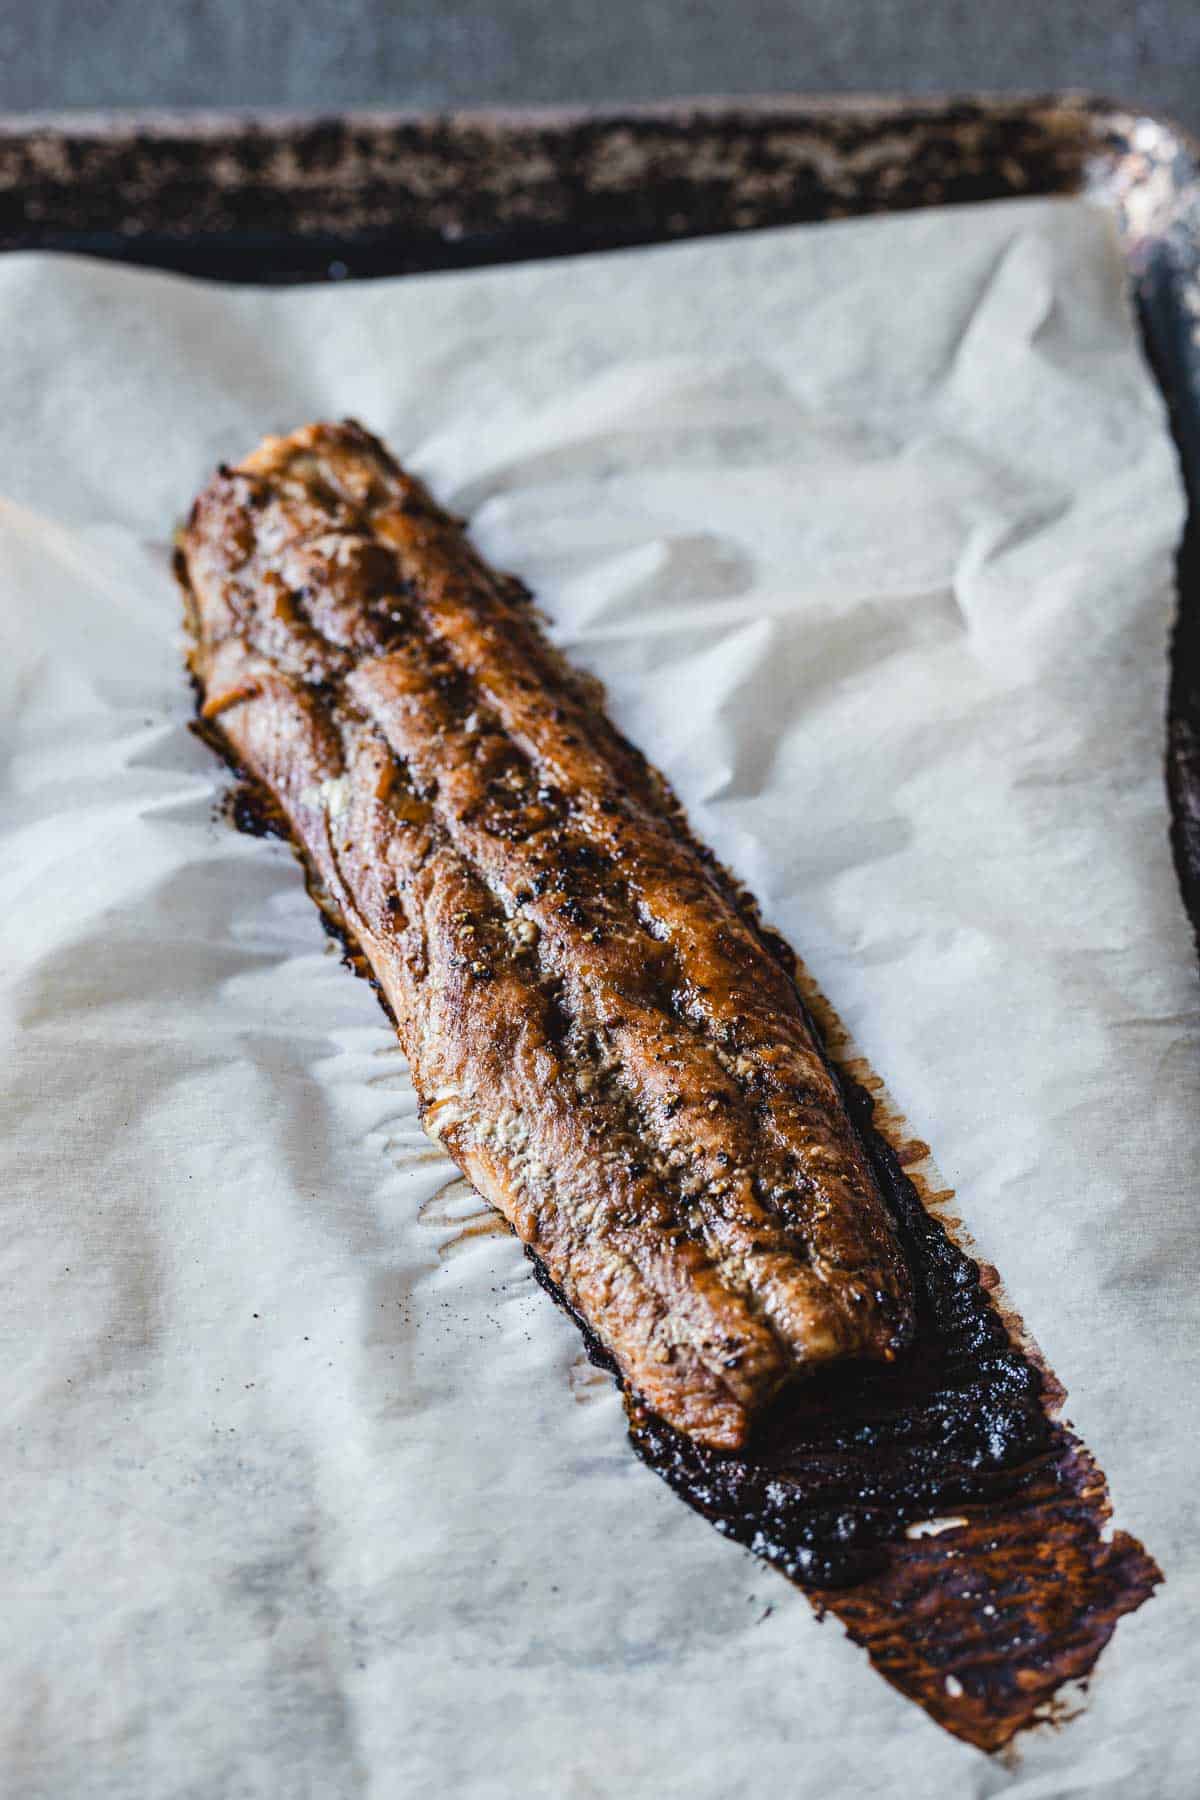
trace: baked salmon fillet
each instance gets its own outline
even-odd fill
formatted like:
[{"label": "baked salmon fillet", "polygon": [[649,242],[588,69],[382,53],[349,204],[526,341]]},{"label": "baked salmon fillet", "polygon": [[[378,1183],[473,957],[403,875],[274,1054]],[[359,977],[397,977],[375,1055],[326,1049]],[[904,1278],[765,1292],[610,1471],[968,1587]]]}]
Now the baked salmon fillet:
[{"label": "baked salmon fillet", "polygon": [[542,634],[521,582],[488,569],[453,518],[359,425],[314,425],[264,443],[237,468],[222,468],[197,500],[178,544],[194,674],[208,736],[271,800],[304,860],[312,896],[364,960],[392,1016],[411,1069],[425,1127],[513,1229],[643,1402],[678,1429],[715,1448],[736,1449],[781,1385],[834,1358],[893,1359],[912,1334],[910,1278],[893,1226],[797,988],[791,953],[760,924],[754,904],[693,837],[667,784],[607,721],[594,683],[571,670]]}]

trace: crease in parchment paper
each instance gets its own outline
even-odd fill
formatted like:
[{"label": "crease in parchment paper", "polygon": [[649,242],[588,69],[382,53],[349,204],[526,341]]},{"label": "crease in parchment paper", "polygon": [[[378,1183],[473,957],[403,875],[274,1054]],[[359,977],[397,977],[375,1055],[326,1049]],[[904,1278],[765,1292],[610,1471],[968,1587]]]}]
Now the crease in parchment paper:
[{"label": "crease in parchment paper", "polygon": [[[13,257],[1,264],[0,551],[4,1103],[4,1559],[18,1573],[5,1614],[0,1753],[12,1791],[34,1795],[664,1795],[1117,1795],[1188,1800],[1200,1757],[1194,1713],[1196,1244],[1190,1216],[1197,1154],[1195,968],[1169,859],[1161,764],[1173,552],[1182,504],[1162,407],[1139,355],[1108,222],[1082,205],[1036,202],[804,229],[524,268],[283,294],[220,289],[63,258]],[[359,414],[471,520],[482,551],[530,580],[570,655],[603,677],[618,721],[678,786],[698,830],[761,897],[958,1193],[956,1207],[1070,1392],[1066,1412],[1109,1473],[1117,1516],[1159,1556],[1167,1585],[1116,1633],[1074,1723],[1030,1739],[1015,1770],[990,1765],[907,1707],[781,1578],[721,1540],[631,1457],[611,1387],[576,1404],[578,1338],[535,1287],[513,1241],[487,1233],[438,1255],[454,1228],[429,1204],[454,1171],[428,1151],[373,997],[328,955],[287,849],[240,839],[216,813],[221,781],[188,733],[169,533],[211,466],[310,416]]]}]

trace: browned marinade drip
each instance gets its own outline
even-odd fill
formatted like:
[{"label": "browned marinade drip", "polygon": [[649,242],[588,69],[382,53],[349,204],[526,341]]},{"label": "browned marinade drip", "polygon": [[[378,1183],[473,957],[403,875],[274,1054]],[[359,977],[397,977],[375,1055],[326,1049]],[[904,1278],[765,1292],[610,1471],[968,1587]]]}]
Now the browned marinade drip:
[{"label": "browned marinade drip", "polygon": [[[203,733],[247,779],[234,809],[239,824],[292,837],[323,916],[380,995],[409,1058],[426,1126],[523,1240],[537,1272],[624,1385],[634,1446],[691,1505],[820,1596],[894,1683],[960,1736],[992,1749],[1037,1715],[1061,1681],[1090,1667],[1121,1613],[1147,1597],[1159,1573],[1133,1539],[1100,1536],[1108,1509],[1103,1477],[1053,1415],[1051,1390],[990,1305],[976,1269],[925,1210],[873,1123],[868,1096],[834,1071],[797,988],[791,951],[761,925],[753,902],[696,842],[667,784],[605,719],[595,690],[540,635],[521,583],[486,569],[454,521],[359,426],[310,426],[221,471],[196,504],[179,549]],[[966,1523],[910,1536],[908,1530],[950,1516]]]},{"label": "browned marinade drip", "polygon": [[871,1096],[849,1076],[842,1083],[877,1179],[894,1215],[914,1278],[915,1333],[910,1350],[890,1366],[831,1366],[779,1402],[760,1422],[745,1453],[715,1453],[676,1432],[627,1394],[631,1438],[640,1456],[724,1534],[744,1543],[809,1590],[818,1610],[835,1614],[885,1677],[951,1732],[987,1751],[999,1749],[1023,1728],[1054,1715],[1054,1695],[1064,1682],[1086,1676],[1124,1614],[1143,1604],[1162,1576],[1140,1542],[1123,1532],[1105,1533],[1111,1510],[1104,1475],[1056,1413],[1063,1389],[1021,1348],[1016,1324],[998,1315],[978,1267],[926,1209],[874,1115]]}]

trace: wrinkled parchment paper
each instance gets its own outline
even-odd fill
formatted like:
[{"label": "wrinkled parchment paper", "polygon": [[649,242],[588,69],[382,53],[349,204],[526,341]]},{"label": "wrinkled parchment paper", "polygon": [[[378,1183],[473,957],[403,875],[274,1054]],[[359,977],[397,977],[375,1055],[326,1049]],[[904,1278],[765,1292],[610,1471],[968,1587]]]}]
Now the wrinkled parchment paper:
[{"label": "wrinkled parchment paper", "polygon": [[[1,1787],[24,1800],[627,1797],[1193,1797],[1197,1791],[1197,975],[1169,859],[1161,764],[1172,555],[1183,509],[1162,407],[1136,347],[1108,222],[1082,205],[1038,202],[823,227],[521,268],[287,294],[220,289],[63,258],[0,261],[0,509],[4,1128]],[[940,1732],[776,1574],[721,1539],[632,1458],[616,1397],[505,1236],[462,1233],[480,1211],[420,1132],[404,1067],[370,991],[338,967],[285,847],[241,839],[213,811],[225,779],[189,731],[169,536],[211,466],[311,417],[349,414],[382,433],[472,525],[484,552],[532,581],[570,653],[608,682],[616,718],[677,783],[697,823],[801,952],[953,1185],[972,1231],[1070,1390],[1068,1412],[1110,1475],[1118,1517],[1162,1560],[1167,1587],[1118,1631],[1075,1723],[1026,1741],[1016,1767],[991,1762]]]}]

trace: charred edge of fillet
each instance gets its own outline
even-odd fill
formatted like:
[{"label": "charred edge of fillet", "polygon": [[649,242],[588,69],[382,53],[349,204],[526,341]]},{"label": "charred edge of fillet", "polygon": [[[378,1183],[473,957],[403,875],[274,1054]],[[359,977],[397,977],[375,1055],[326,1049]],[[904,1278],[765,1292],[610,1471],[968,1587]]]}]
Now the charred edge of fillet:
[{"label": "charred edge of fillet", "polygon": [[611,1375],[620,1391],[626,1392],[626,1384],[614,1356],[601,1342],[582,1313],[574,1306],[555,1282],[532,1246],[527,1244],[523,1248],[535,1280],[558,1307],[566,1313],[581,1335],[585,1352],[590,1363]]}]

